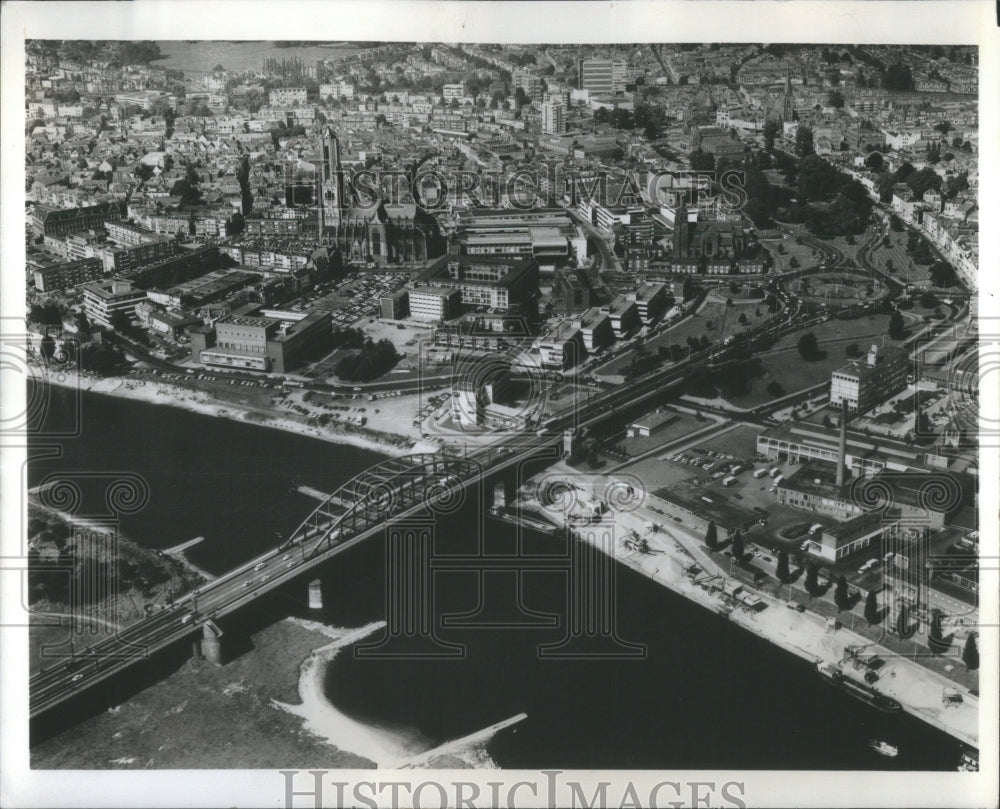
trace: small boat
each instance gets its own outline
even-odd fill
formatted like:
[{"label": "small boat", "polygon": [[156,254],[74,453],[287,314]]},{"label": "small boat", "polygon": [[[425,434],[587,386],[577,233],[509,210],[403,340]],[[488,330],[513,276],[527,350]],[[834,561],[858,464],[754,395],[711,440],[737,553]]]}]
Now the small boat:
[{"label": "small boat", "polygon": [[868,742],[870,747],[881,755],[889,757],[896,757],[898,754],[898,748],[894,745],[882,740],[875,740],[873,739]]}]

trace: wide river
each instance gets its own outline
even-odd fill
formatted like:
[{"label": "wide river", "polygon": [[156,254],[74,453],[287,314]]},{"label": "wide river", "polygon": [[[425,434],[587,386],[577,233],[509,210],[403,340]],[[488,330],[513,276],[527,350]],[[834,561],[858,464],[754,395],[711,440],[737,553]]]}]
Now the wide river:
[{"label": "wide river", "polygon": [[212,72],[218,64],[231,73],[262,69],[265,59],[290,60],[297,58],[305,64],[315,63],[318,59],[331,58],[350,53],[352,48],[311,46],[278,47],[271,41],[231,42],[219,41],[205,41],[193,42],[178,40],[156,41],[164,58],[155,61],[153,65],[183,71],[187,75],[195,76]]},{"label": "wide river", "polygon": [[[377,654],[367,659],[345,653],[336,658],[327,671],[327,693],[341,710],[363,721],[413,729],[432,741],[445,742],[524,711],[529,719],[493,738],[487,749],[498,765],[515,768],[577,768],[954,769],[961,747],[953,739],[907,715],[884,715],[822,682],[809,665],[624,567],[616,569],[615,621],[619,638],[646,647],[639,659],[551,659],[539,653],[540,645],[559,643],[566,623],[567,577],[558,560],[566,541],[535,534],[523,536],[521,555],[551,554],[553,569],[538,571],[537,560],[523,562],[518,603],[515,572],[480,572],[474,559],[460,569],[436,564],[450,553],[485,553],[507,558],[511,570],[519,568],[516,528],[487,518],[474,495],[463,506],[434,523],[432,613],[440,641],[460,647],[460,659]],[[45,430],[75,432],[77,437],[35,441],[34,452],[50,444],[60,457],[39,457],[28,466],[29,486],[55,473],[75,481],[85,494],[77,513],[96,516],[108,511],[103,496],[108,482],[121,473],[139,474],[148,484],[149,502],[121,520],[122,531],[143,545],[163,549],[199,535],[206,540],[188,552],[193,562],[216,574],[273,546],[276,532],[287,536],[315,503],[290,488],[302,483],[327,492],[381,459],[378,454],[167,407],[56,389],[48,396]],[[375,538],[337,557],[326,573],[326,620],[340,626],[358,626],[387,616],[385,542]],[[887,739],[901,748],[897,759],[882,758],[866,746],[870,738]],[[472,614],[465,626],[442,626],[440,615]],[[538,625],[553,615],[556,626]]]}]

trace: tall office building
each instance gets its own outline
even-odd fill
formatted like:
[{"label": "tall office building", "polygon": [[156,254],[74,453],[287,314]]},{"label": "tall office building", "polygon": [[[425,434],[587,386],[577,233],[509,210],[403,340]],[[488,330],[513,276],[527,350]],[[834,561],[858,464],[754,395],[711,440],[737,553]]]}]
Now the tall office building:
[{"label": "tall office building", "polygon": [[566,130],[566,106],[560,102],[550,101],[542,104],[542,129],[544,134],[563,134]]},{"label": "tall office building", "polygon": [[578,69],[579,87],[595,93],[614,93],[624,90],[627,76],[627,67],[625,59],[581,59],[578,63]]}]

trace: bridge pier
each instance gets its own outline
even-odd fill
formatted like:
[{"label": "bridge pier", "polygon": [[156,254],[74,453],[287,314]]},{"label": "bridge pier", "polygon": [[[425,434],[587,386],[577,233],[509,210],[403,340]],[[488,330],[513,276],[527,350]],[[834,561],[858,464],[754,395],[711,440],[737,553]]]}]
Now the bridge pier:
[{"label": "bridge pier", "polygon": [[216,666],[223,666],[223,659],[222,645],[221,638],[223,634],[221,629],[211,621],[207,621],[203,626],[201,645],[201,653],[207,661]]},{"label": "bridge pier", "polygon": [[322,611],[324,606],[323,602],[322,587],[320,579],[315,579],[309,582],[308,589],[308,602],[310,610]]}]

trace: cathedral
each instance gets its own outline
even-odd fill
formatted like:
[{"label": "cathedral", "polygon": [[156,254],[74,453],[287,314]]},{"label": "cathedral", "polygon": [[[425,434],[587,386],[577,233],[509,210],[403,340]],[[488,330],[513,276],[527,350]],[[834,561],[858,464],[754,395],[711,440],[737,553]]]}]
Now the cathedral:
[{"label": "cathedral", "polygon": [[792,122],[794,118],[794,103],[793,92],[790,77],[790,71],[786,69],[786,73],[783,91],[781,95],[771,100],[768,106],[767,113],[767,118],[775,121],[782,127]]},{"label": "cathedral", "polygon": [[745,227],[742,221],[720,220],[715,219],[691,221],[686,203],[683,199],[675,212],[671,266],[674,272],[710,274],[753,274],[763,272],[763,262],[760,249],[752,230]]},{"label": "cathedral", "polygon": [[375,207],[358,207],[345,187],[340,161],[339,141],[334,131],[328,126],[323,134],[319,188],[319,226],[321,242],[338,247],[345,260],[389,262],[421,261],[444,254],[446,244],[434,218],[422,210],[414,202],[389,204],[382,201]]}]

